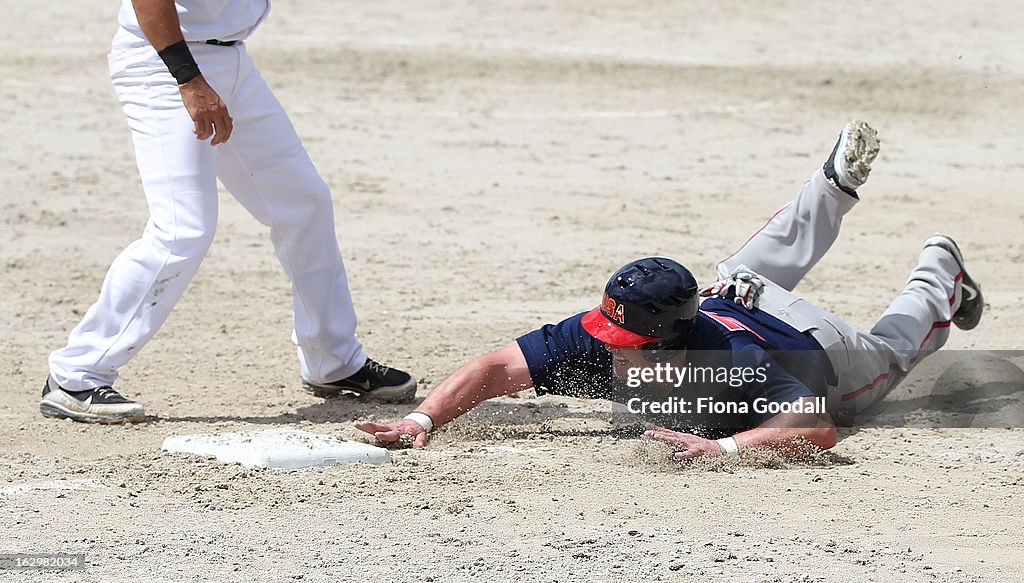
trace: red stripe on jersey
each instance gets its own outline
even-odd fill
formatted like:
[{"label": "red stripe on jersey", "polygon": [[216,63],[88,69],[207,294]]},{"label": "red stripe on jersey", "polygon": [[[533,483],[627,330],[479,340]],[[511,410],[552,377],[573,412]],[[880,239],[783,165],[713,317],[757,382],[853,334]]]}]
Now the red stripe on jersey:
[{"label": "red stripe on jersey", "polygon": [[747,332],[754,335],[763,342],[767,342],[763,337],[740,321],[733,317],[720,315],[714,312],[701,310],[702,314],[703,313],[731,332]]}]

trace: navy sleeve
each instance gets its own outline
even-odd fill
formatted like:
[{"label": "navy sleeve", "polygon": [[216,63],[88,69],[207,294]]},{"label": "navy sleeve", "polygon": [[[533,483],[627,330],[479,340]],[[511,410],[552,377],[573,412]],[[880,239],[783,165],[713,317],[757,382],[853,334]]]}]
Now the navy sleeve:
[{"label": "navy sleeve", "polygon": [[519,337],[517,341],[525,357],[537,395],[553,394],[581,398],[594,398],[609,399],[613,397],[612,359],[602,343],[591,336],[582,328],[581,320],[585,312],[568,318],[557,324],[549,324]]},{"label": "navy sleeve", "polygon": [[759,413],[754,411],[753,402],[759,398],[765,398],[768,402],[789,403],[805,397],[815,397],[813,391],[789,373],[765,351],[754,344],[734,352],[734,366],[755,369],[762,367],[765,372],[765,380],[746,383],[740,389],[751,406],[749,417],[750,427],[756,427],[775,415],[767,412]]}]

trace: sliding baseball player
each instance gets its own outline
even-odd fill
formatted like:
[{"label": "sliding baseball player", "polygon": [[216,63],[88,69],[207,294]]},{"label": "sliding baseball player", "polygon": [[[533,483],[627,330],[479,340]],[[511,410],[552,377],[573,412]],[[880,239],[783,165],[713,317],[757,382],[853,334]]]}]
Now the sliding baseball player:
[{"label": "sliding baseball player", "polygon": [[794,200],[780,210],[735,253],[718,264],[720,281],[705,290],[703,303],[696,280],[684,265],[664,257],[648,257],[629,263],[611,276],[599,307],[527,333],[504,348],[471,361],[445,380],[407,418],[387,424],[364,422],[356,426],[388,443],[404,437],[423,447],[430,432],[490,398],[534,387],[537,393],[608,399],[669,421],[673,427],[655,426],[646,435],[672,445],[678,458],[731,455],[753,446],[777,449],[784,454],[806,451],[804,443],[826,450],[837,443],[835,420],[858,414],[883,398],[923,359],[946,343],[951,323],[967,331],[979,324],[984,305],[979,285],[967,274],[959,247],[946,235],[928,237],[907,283],[870,330],[861,331],[793,293],[794,288],[828,250],[838,235],[843,217],[860,201],[857,190],[865,183],[879,148],[876,132],[862,121],[847,124],[824,166],[815,171]]}]

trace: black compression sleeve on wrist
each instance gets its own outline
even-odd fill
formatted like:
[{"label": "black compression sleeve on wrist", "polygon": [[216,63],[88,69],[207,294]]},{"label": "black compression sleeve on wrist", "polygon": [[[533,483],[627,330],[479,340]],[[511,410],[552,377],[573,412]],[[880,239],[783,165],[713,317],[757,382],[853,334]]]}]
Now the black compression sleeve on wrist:
[{"label": "black compression sleeve on wrist", "polygon": [[168,69],[179,85],[184,84],[193,79],[201,74],[199,68],[188,47],[186,41],[183,40],[166,47],[157,53],[164,62]]}]

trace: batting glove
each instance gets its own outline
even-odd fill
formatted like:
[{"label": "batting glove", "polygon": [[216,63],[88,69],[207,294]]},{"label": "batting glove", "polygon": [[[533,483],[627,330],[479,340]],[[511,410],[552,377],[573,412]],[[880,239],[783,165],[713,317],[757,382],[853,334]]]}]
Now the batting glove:
[{"label": "batting glove", "polygon": [[753,310],[757,308],[759,300],[764,288],[764,281],[755,273],[744,265],[740,265],[731,272],[728,276],[701,290],[701,297],[711,297],[733,301],[749,310]]}]

